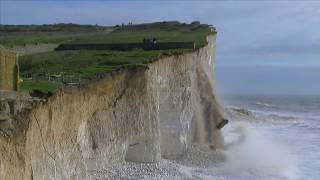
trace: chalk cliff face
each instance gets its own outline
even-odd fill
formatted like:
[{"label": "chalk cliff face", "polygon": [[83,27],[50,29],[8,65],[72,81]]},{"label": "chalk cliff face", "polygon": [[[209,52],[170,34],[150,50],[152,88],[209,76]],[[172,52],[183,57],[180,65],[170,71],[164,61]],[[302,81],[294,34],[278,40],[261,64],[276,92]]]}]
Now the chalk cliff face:
[{"label": "chalk cliff face", "polygon": [[45,103],[38,105],[32,109],[15,117],[15,121],[20,122],[15,129],[8,136],[0,135],[0,179],[92,179],[94,171],[107,166],[113,162],[119,161],[156,162],[164,158],[174,158],[182,154],[193,145],[205,145],[212,148],[218,147],[223,142],[223,138],[216,126],[222,119],[222,115],[214,93],[214,62],[215,36],[211,34],[208,38],[208,45],[196,51],[179,55],[164,57],[148,65],[148,68],[137,68],[114,72],[99,80],[91,83],[86,87],[78,89],[65,89],[58,92]]}]

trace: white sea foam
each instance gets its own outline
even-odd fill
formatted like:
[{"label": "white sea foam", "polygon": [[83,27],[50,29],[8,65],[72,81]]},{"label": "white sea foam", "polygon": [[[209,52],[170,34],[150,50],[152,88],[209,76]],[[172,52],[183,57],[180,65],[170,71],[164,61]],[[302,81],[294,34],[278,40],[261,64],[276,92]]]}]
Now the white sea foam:
[{"label": "white sea foam", "polygon": [[255,104],[268,107],[271,107],[271,105],[266,103],[258,102]]},{"label": "white sea foam", "polygon": [[226,140],[226,146],[224,152],[227,158],[225,165],[226,169],[230,173],[247,176],[260,176],[281,177],[287,179],[298,179],[299,177],[298,167],[296,162],[290,154],[288,150],[285,146],[271,140],[266,137],[262,136],[253,126],[248,123],[243,122],[239,122],[231,125],[224,130],[225,137],[229,137]]}]

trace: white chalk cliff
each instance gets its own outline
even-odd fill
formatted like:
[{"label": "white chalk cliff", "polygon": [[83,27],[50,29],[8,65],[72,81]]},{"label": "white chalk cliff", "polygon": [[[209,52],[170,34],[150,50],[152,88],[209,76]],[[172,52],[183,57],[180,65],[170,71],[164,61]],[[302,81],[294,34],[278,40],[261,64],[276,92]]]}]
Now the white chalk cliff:
[{"label": "white chalk cliff", "polygon": [[164,158],[172,159],[181,155],[190,147],[196,145],[205,145],[213,149],[222,144],[223,140],[221,133],[215,126],[223,119],[219,105],[216,100],[214,89],[214,69],[215,35],[207,36],[208,44],[204,47],[188,53],[163,57],[149,64],[147,68],[124,69],[107,75],[103,78],[90,83],[85,87],[74,89],[62,89],[44,103],[39,103],[30,110],[18,113],[12,121],[12,126],[8,131],[0,127],[0,179],[12,180],[19,179],[33,180],[50,179],[94,179],[90,172],[118,161],[157,162]]}]

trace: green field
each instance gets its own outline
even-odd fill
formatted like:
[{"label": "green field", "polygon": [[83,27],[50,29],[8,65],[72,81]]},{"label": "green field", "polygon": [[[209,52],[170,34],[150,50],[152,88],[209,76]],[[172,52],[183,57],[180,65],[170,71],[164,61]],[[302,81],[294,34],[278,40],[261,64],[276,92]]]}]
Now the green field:
[{"label": "green field", "polygon": [[155,24],[150,24],[138,26],[131,26],[119,27],[108,35],[97,34],[83,37],[78,37],[68,43],[130,43],[141,42],[145,38],[157,38],[159,42],[195,42],[196,47],[200,47],[206,45],[206,36],[211,33],[211,29],[206,25],[197,25],[183,24],[157,23],[153,23]]},{"label": "green field", "polygon": [[[62,85],[70,83],[74,84],[85,83],[100,74],[107,73],[121,67],[137,66],[148,64],[153,60],[164,54],[169,54],[182,53],[188,51],[193,51],[191,49],[154,50],[148,51],[141,49],[135,49],[128,51],[95,50],[56,51],[29,55],[19,57],[20,73],[24,80],[21,84],[21,90],[28,91],[34,89],[38,89],[45,92],[53,91]],[[57,26],[53,25],[49,25],[37,27],[31,26],[22,27],[18,26],[10,26],[6,27],[5,31],[0,31],[0,33],[9,35],[6,37],[1,37],[0,43],[9,46],[14,46],[23,44],[44,42],[65,43],[128,43],[141,42],[145,38],[155,38],[160,42],[195,42],[197,48],[204,46],[206,43],[206,38],[208,34],[213,33],[208,25],[201,24],[197,22],[190,24],[175,22],[159,22],[157,23],[109,27],[91,26],[85,26],[70,24]]]},{"label": "green field", "polygon": [[56,51],[24,56],[20,57],[19,61],[20,67],[20,74],[23,76],[31,75],[34,76],[41,76],[45,74],[58,74],[56,73],[72,74],[80,77],[84,79],[87,79],[98,73],[109,72],[121,66],[126,65],[142,64],[146,64],[156,58],[165,53],[167,54],[178,53],[189,50],[169,50],[171,51],[157,50],[147,51],[140,49],[136,49],[129,51],[93,50],[62,51]]},{"label": "green field", "polygon": [[111,32],[115,27],[108,27],[89,25],[65,24],[41,25],[0,25],[0,44],[6,47],[10,47],[21,46],[26,44],[49,43],[63,43],[71,41],[75,39],[83,36],[94,35],[105,35]]}]

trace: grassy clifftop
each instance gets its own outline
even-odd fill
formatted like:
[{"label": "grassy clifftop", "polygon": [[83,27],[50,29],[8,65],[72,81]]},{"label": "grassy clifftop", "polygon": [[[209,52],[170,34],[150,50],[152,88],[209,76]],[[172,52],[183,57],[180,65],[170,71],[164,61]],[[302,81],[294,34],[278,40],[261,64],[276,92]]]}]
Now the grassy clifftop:
[{"label": "grassy clifftop", "polygon": [[181,23],[173,21],[169,22],[160,22],[143,24],[139,24],[108,26],[89,25],[65,24],[29,25],[0,25],[0,44],[1,44],[7,47],[11,47],[28,44],[47,43],[120,43],[141,42],[143,38],[147,38],[156,37],[161,42],[170,42],[174,41],[178,42],[193,41],[199,46],[204,45],[205,41],[203,37],[204,34],[210,33],[210,28],[205,24],[201,24],[198,22],[194,22],[191,24]]},{"label": "grassy clifftop", "polygon": [[113,30],[113,27],[109,27],[90,25],[66,24],[60,23],[62,24],[55,24],[33,25],[0,25],[0,44],[1,44],[7,47],[12,47],[19,46],[27,44],[48,43],[60,43],[67,42],[79,37],[84,36],[101,34],[102,35],[107,34]]},{"label": "grassy clifftop", "polygon": [[195,22],[191,24],[188,24],[176,22],[156,22],[158,23],[142,24],[136,25],[118,26],[107,36],[100,34],[76,38],[69,43],[130,43],[141,42],[145,38],[157,38],[159,42],[188,42],[192,41],[195,42],[197,47],[205,46],[206,40],[206,35],[212,32],[208,25],[202,24]]},{"label": "grassy clifftop", "polygon": [[[155,23],[141,24],[135,25],[131,24],[127,25],[120,25],[109,27],[86,25],[65,24],[47,25],[35,26],[37,25],[24,26],[2,25],[0,32],[0,43],[8,47],[20,46],[26,44],[49,43],[70,43],[74,44],[81,43],[140,43],[146,38],[156,38],[158,42],[195,42],[196,48],[200,48],[206,44],[206,35],[217,32],[208,25],[195,22],[189,24],[174,22],[157,22]],[[164,54],[182,53],[191,50],[189,49],[155,50],[147,51],[141,49],[134,49],[129,51],[97,50],[54,51],[50,52],[21,56],[19,59],[21,75],[24,81],[21,85],[21,89],[28,91],[35,89],[39,89],[43,91],[53,91],[60,86],[64,84],[81,84],[104,73],[112,71],[121,67],[137,66],[146,64]]]}]

